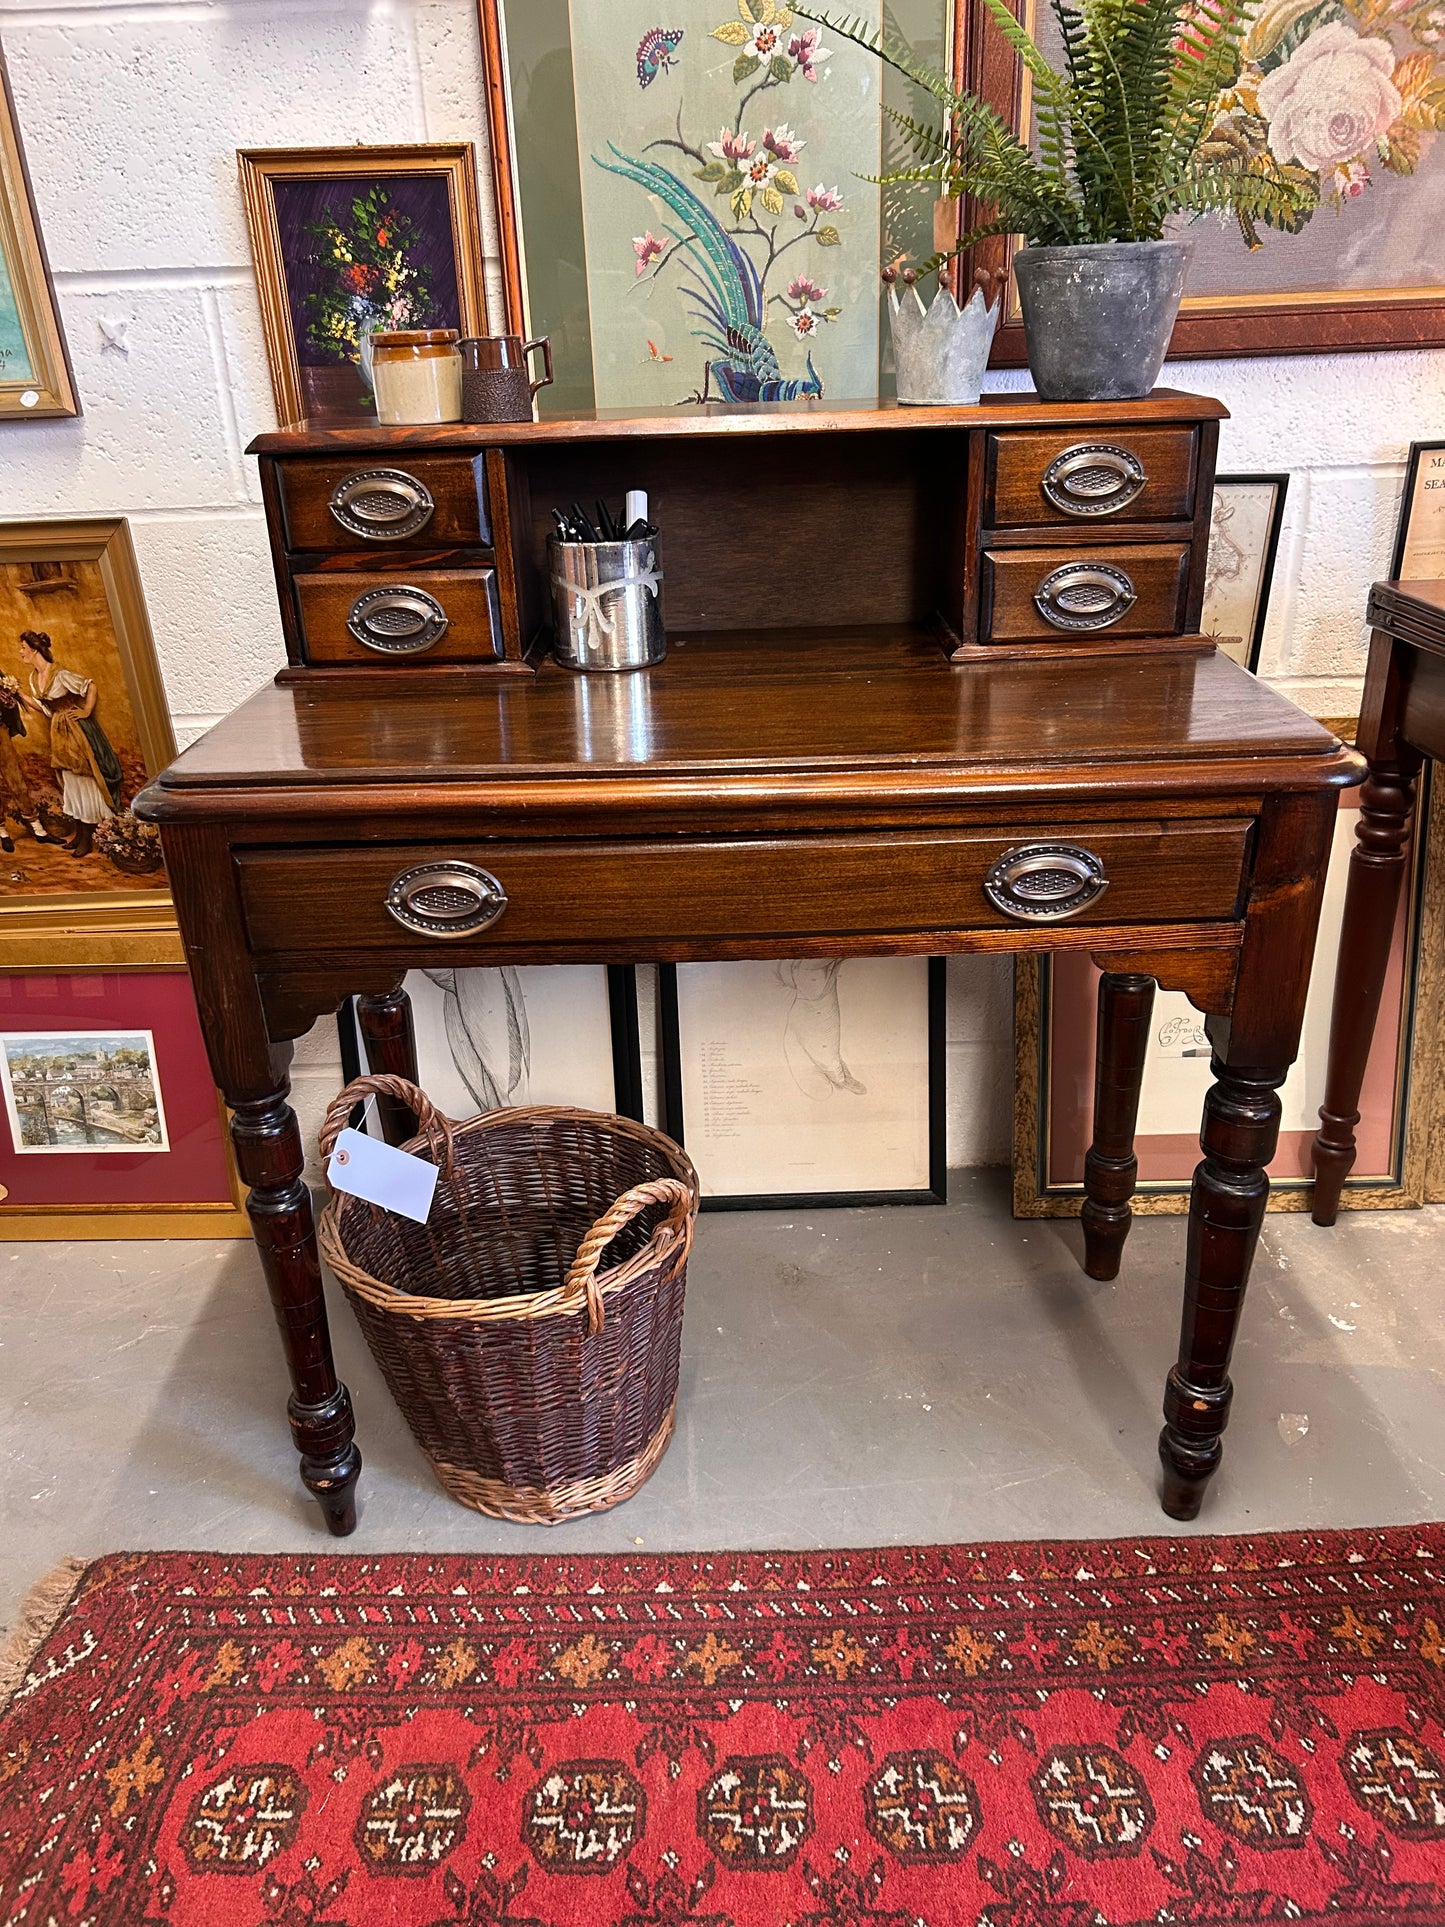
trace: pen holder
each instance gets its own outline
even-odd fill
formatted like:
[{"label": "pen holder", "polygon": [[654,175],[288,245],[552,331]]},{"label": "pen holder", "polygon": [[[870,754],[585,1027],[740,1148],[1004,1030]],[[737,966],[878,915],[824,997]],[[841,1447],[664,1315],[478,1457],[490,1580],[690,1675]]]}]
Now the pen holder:
[{"label": "pen holder", "polygon": [[667,647],[661,607],[662,576],[657,536],[627,541],[565,542],[555,535],[548,537],[548,559],[553,598],[556,658],[563,666],[582,671],[625,671],[644,667],[663,659]]}]

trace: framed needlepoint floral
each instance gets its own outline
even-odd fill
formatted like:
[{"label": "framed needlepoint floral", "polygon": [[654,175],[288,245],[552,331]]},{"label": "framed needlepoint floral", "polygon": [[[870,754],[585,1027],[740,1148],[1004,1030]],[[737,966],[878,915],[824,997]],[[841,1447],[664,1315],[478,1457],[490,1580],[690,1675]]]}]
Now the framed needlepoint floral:
[{"label": "framed needlepoint floral", "polygon": [[273,391],[280,422],[374,420],[374,404],[363,360],[363,340],[376,329],[457,328],[463,335],[486,332],[473,147],[462,144],[385,148],[245,150],[238,157]]},{"label": "framed needlepoint floral", "polygon": [[[1301,192],[1304,206],[1289,230],[1257,222],[1204,218],[1182,230],[1194,243],[1186,294],[1169,352],[1186,357],[1445,344],[1445,7],[1440,0],[1263,0],[1242,42],[1238,66],[1216,101],[1212,142],[1262,175],[1286,178]],[[1011,63],[994,60],[985,92],[1014,125],[1027,130],[1030,116]],[[1021,366],[1026,358],[1016,296],[1013,292],[995,345],[994,362]],[[1025,0],[1028,16],[1050,61],[1061,56],[1059,25],[1051,4]],[[969,274],[994,274],[1007,258],[1007,244],[990,240],[968,262]],[[984,17],[983,0],[969,0],[975,40],[999,39]]]},{"label": "framed needlepoint floral", "polygon": [[[927,119],[937,104],[845,41],[775,0],[675,0],[664,14],[645,0],[480,0],[508,328],[552,337],[557,379],[538,399],[544,411],[647,408],[686,401],[733,402],[867,399],[892,390],[888,330],[882,323],[880,266],[904,256],[924,259],[934,248],[934,211],[926,195],[864,181],[905,159],[888,108]],[[888,27],[933,66],[955,67],[957,47],[951,0],[888,0]],[[879,27],[884,10],[873,0],[863,17]]]}]

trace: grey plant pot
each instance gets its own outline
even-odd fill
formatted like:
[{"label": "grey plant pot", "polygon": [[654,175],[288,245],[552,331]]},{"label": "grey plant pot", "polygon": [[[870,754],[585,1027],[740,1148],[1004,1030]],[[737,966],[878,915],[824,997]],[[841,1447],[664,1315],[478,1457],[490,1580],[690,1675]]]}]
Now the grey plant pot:
[{"label": "grey plant pot", "polygon": [[1039,394],[1050,401],[1136,399],[1149,393],[1159,375],[1183,293],[1192,242],[1146,241],[1024,248],[1013,258],[1031,371]]}]

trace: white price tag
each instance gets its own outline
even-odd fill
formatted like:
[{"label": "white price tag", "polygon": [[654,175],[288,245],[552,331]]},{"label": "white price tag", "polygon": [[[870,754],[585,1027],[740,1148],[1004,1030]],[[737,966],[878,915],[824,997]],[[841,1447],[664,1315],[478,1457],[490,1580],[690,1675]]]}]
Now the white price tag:
[{"label": "white price tag", "polygon": [[359,1198],[423,1224],[428,1218],[439,1174],[436,1165],[350,1128],[341,1131],[329,1163],[327,1176],[333,1189]]}]

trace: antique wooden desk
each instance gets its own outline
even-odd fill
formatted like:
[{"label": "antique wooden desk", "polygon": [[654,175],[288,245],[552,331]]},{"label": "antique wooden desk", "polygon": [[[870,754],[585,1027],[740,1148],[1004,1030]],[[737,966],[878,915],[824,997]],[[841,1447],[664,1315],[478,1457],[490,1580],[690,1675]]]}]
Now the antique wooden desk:
[{"label": "antique wooden desk", "polygon": [[[289,1411],[304,1478],[335,1533],[352,1530],[359,1462],[348,1395],[334,1374],[299,1133],[287,1100],[288,1041],[358,991],[374,1062],[406,1062],[405,969],[428,963],[477,964],[1083,949],[1106,965],[1087,1263],[1112,1277],[1129,1223],[1133,1124],[1151,979],[1184,990],[1208,1016],[1215,1057],[1190,1221],[1181,1344],[1165,1393],[1163,1506],[1192,1518],[1222,1454],[1230,1353],[1265,1200],[1283,1077],[1296,1052],[1336,799],[1360,765],[1331,735],[1192,634],[1198,623],[1218,404],[1164,392],[1138,404],[1047,406],[1027,397],[949,413],[823,408],[576,421],[499,430],[288,431],[259,442],[291,662],[279,677],[178,758],[136,806],[159,824],[216,1079],[234,1112],[233,1136],[292,1378]],[[646,486],[663,536],[670,656],[632,677],[573,677],[538,656],[548,506]],[[369,549],[365,515],[391,525]]]},{"label": "antique wooden desk", "polygon": [[1356,744],[1368,763],[1348,881],[1331,1020],[1325,1094],[1313,1150],[1312,1219],[1323,1226],[1335,1223],[1343,1186],[1355,1160],[1359,1101],[1385,980],[1398,901],[1407,863],[1406,845],[1419,769],[1425,757],[1445,758],[1445,581],[1376,582],[1366,607],[1372,638]]}]

